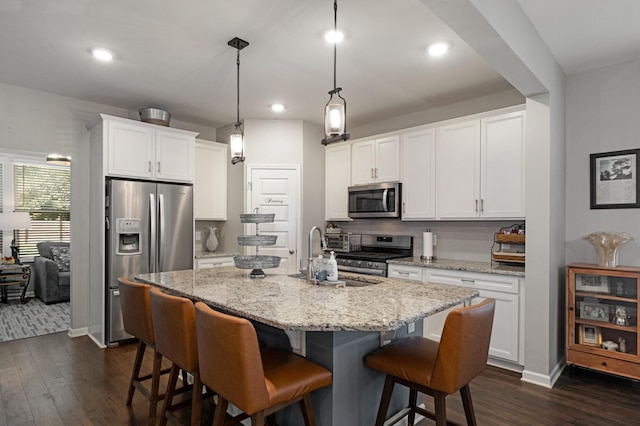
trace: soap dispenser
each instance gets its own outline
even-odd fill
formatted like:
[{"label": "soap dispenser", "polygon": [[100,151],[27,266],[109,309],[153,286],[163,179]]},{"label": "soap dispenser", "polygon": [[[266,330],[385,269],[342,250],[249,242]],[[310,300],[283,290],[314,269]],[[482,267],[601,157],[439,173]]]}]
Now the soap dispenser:
[{"label": "soap dispenser", "polygon": [[330,281],[337,281],[338,279],[338,272],[337,263],[333,251],[330,252],[330,257],[327,263],[327,280]]},{"label": "soap dispenser", "polygon": [[322,282],[324,276],[325,278],[326,276],[326,270],[325,270],[323,258],[321,254],[319,254],[314,260],[313,264],[313,268],[315,273],[315,278]]}]

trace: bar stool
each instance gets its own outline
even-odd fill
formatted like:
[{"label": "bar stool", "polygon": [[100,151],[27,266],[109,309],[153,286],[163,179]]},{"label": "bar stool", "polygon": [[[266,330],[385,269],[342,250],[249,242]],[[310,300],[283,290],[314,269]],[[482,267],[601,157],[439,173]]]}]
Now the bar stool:
[{"label": "bar stool", "polygon": [[[165,425],[167,421],[166,413],[186,406],[191,402],[192,411],[191,418],[191,425],[200,425],[201,413],[201,400],[214,395],[210,392],[202,394],[202,383],[200,379],[195,321],[195,308],[193,302],[187,298],[168,295],[154,287],[151,291],[151,308],[157,352],[172,362],[170,375],[159,424]],[[178,389],[176,387],[178,376],[181,369],[193,375],[193,385],[186,385]],[[174,395],[192,390],[192,397],[177,404],[172,405]]]},{"label": "bar stool", "polygon": [[[158,401],[164,399],[164,394],[158,394],[160,375],[169,372],[169,369],[161,370],[162,355],[159,354],[155,346],[155,341],[150,302],[150,286],[146,284],[133,282],[124,277],[118,278],[123,321],[125,331],[139,340],[135,359],[129,385],[126,405],[131,405],[134,393],[136,389],[150,401],[149,414],[149,424],[154,426]],[[154,352],[152,373],[141,377],[140,373],[141,366],[145,352],[146,346],[152,347]],[[147,389],[142,383],[148,379],[152,379],[151,390]]]},{"label": "bar stool", "polygon": [[332,372],[295,354],[272,348],[260,347],[254,327],[247,319],[239,318],[215,311],[202,302],[196,302],[196,325],[201,376],[203,383],[218,394],[218,402],[215,412],[213,426],[220,426],[224,425],[228,403],[232,403],[245,413],[233,419],[237,421],[250,416],[252,426],[263,426],[265,417],[295,402],[300,402],[305,425],[314,426],[315,422],[310,397],[310,392],[332,384]]},{"label": "bar stool", "polygon": [[[449,313],[445,321],[440,343],[421,337],[412,337],[401,339],[374,351],[365,357],[365,364],[369,367],[387,374],[375,425],[380,426],[384,424],[395,382],[410,388],[409,408],[398,420],[408,414],[408,425],[413,425],[416,412],[435,421],[437,426],[446,425],[446,396],[460,390],[466,418],[468,425],[476,425],[476,421],[470,393],[469,382],[483,371],[486,366],[496,301],[489,298],[479,304],[454,310]],[[434,398],[435,414],[416,406],[417,392],[428,394]]]}]

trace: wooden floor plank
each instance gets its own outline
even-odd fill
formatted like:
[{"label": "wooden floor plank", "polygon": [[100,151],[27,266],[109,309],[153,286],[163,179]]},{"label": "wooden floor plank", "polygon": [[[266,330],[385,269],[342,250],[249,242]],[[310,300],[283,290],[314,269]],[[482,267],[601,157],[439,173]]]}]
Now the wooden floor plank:
[{"label": "wooden floor plank", "polygon": [[[135,355],[135,344],[102,350],[87,337],[69,338],[65,332],[0,344],[0,426],[29,425],[147,425],[148,401],[137,392],[131,406],[127,407],[125,401],[129,377]],[[578,369],[572,377],[568,372],[563,373],[552,390],[523,382],[519,374],[488,366],[481,375],[472,381],[470,386],[478,424],[496,426],[533,425],[537,426],[576,425],[592,425],[627,426],[640,423],[640,384],[634,381]],[[450,420],[465,425],[464,412],[459,394],[447,396],[447,412]],[[184,425],[189,424],[190,410],[185,408],[169,419],[169,425]],[[202,425],[210,425],[213,417],[213,405],[209,402],[203,403]],[[151,349],[143,362],[143,371],[151,372]],[[431,398],[425,397],[425,405],[432,410],[433,404]],[[424,419],[418,426],[431,426],[434,422]],[[161,388],[167,383],[163,377]],[[163,367],[170,365],[165,359]]]}]

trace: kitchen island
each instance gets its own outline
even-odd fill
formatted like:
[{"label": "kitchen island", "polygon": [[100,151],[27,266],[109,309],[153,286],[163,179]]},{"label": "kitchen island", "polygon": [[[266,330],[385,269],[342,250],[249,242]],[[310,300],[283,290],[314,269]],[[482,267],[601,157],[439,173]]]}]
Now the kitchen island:
[{"label": "kitchen island", "polygon": [[[384,381],[384,376],[364,366],[363,357],[381,345],[382,341],[406,336],[410,325],[416,329],[412,333],[421,335],[423,318],[461,303],[466,303],[479,294],[476,290],[442,285],[425,284],[386,278],[370,278],[377,283],[361,287],[333,287],[309,284],[305,280],[292,277],[298,271],[282,268],[265,270],[267,276],[262,279],[249,279],[247,271],[229,267],[211,269],[179,271],[136,275],[136,280],[151,284],[171,293],[206,303],[216,309],[252,320],[261,339],[268,343],[286,334],[301,336],[292,342],[292,349],[333,371],[333,386],[313,392],[312,399],[318,426],[337,426],[372,425],[374,421]],[[284,425],[302,424],[298,406],[279,413],[278,423]],[[392,406],[398,409],[406,405],[406,393],[395,392]],[[342,273],[341,278],[350,276]]]}]

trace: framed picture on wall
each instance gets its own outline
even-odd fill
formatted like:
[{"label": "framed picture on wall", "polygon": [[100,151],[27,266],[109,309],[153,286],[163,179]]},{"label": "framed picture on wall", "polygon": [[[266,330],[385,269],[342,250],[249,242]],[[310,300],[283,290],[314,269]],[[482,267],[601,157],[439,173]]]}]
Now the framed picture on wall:
[{"label": "framed picture on wall", "polygon": [[590,154],[590,209],[623,208],[640,208],[640,188],[638,184],[640,149],[629,150]]}]

